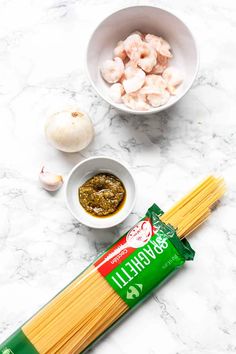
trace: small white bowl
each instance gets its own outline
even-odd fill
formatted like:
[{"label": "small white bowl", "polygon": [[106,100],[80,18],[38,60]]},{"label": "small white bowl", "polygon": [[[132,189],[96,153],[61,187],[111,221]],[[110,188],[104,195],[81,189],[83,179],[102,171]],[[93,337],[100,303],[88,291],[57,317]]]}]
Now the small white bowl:
[{"label": "small white bowl", "polygon": [[[73,216],[80,222],[89,227],[101,229],[110,228],[122,222],[131,212],[135,204],[136,190],[134,179],[128,168],[124,164],[117,160],[103,156],[99,156],[86,159],[75,166],[71,171],[68,177],[65,190],[66,194],[66,203]],[[99,217],[93,216],[84,210],[79,201],[78,194],[78,188],[90,178],[95,175],[102,172],[105,172],[113,174],[119,178],[123,183],[126,190],[126,198],[122,207],[118,212],[113,215],[105,217]]]},{"label": "small white bowl", "polygon": [[[87,53],[87,67],[88,75],[93,86],[101,97],[110,104],[116,108],[125,112],[136,114],[147,114],[159,112],[170,107],[183,97],[192,85],[198,71],[199,59],[196,43],[190,30],[182,20],[170,12],[160,8],[151,6],[133,6],[117,11],[106,18],[95,30],[92,35],[88,44]],[[100,73],[101,64],[107,59],[113,58],[113,50],[118,42],[125,38],[135,30],[138,30],[143,33],[149,33],[158,35],[164,38],[170,43],[174,57],[170,61],[169,65],[174,66],[180,70],[183,75],[184,80],[178,89],[176,96],[172,96],[166,104],[156,108],[152,108],[148,111],[136,111],[129,108],[123,104],[117,104],[109,97],[109,89],[110,85],[104,81]]]}]

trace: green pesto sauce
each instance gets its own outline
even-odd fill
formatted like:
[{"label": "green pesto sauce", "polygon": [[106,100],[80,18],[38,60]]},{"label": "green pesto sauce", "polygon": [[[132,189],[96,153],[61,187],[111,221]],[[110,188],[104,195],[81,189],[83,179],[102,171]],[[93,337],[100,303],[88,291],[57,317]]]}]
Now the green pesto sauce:
[{"label": "green pesto sauce", "polygon": [[90,214],[97,217],[103,217],[110,216],[119,211],[123,204],[125,199],[126,193],[125,187],[119,178],[111,174],[107,173],[99,173],[88,180],[81,186],[79,187],[78,191],[79,201],[83,208]]}]

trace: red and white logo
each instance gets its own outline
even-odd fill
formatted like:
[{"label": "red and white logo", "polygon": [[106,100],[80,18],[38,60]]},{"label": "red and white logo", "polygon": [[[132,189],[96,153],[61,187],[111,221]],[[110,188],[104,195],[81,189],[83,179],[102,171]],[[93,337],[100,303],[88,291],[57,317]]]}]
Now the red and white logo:
[{"label": "red and white logo", "polygon": [[152,236],[152,226],[149,220],[143,220],[136,224],[133,229],[130,230],[126,237],[126,241],[129,247],[136,248],[142,247],[149,241]]}]

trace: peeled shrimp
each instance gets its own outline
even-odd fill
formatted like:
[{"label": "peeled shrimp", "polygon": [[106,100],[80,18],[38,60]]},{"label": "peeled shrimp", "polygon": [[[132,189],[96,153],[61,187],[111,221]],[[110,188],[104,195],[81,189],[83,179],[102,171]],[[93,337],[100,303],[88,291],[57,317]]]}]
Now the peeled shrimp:
[{"label": "peeled shrimp", "polygon": [[162,74],[164,71],[168,66],[168,58],[164,56],[159,53],[157,53],[157,63],[153,68],[150,73],[153,74]]},{"label": "peeled shrimp", "polygon": [[126,59],[127,55],[124,47],[124,43],[123,41],[119,41],[117,44],[117,46],[115,48],[113,54],[114,52],[114,57],[118,57],[122,59],[124,61]]},{"label": "peeled shrimp", "polygon": [[101,73],[104,79],[110,83],[110,96],[114,102],[119,103],[123,102],[127,106],[134,110],[144,111],[148,110],[152,107],[158,107],[164,104],[169,100],[170,96],[176,94],[176,90],[182,81],[182,77],[177,69],[168,66],[169,60],[172,56],[170,44],[164,38],[155,35],[134,31],[124,40],[118,42],[114,50],[114,59],[105,61],[101,69]]},{"label": "peeled shrimp", "polygon": [[130,35],[135,34],[139,35],[142,40],[146,39],[145,38],[145,34],[142,34],[140,31],[136,30],[135,31],[131,33],[132,34]]},{"label": "peeled shrimp", "polygon": [[169,67],[163,72],[162,76],[164,80],[165,80],[167,84],[167,88],[169,92],[173,95],[175,95],[177,86],[178,86],[182,83],[183,79],[181,74],[178,69],[177,69],[173,67]]},{"label": "peeled shrimp", "polygon": [[163,91],[159,94],[148,94],[147,97],[148,102],[154,107],[158,107],[165,104],[169,99],[170,95],[168,91],[166,90],[161,90]]},{"label": "peeled shrimp", "polygon": [[122,103],[122,95],[126,93],[125,92],[122,84],[120,83],[117,83],[113,84],[110,88],[110,96],[114,102],[118,103]]},{"label": "peeled shrimp", "polygon": [[141,88],[139,92],[142,94],[161,94],[163,90],[165,90],[167,86],[165,81],[160,75],[156,75],[150,74],[146,76],[145,82],[142,88]]},{"label": "peeled shrimp", "polygon": [[[137,68],[137,64],[131,60],[128,60],[124,65],[125,71],[124,69],[124,73],[120,79],[119,82],[123,84],[124,80],[128,79],[126,78],[130,78],[132,77],[131,73],[132,75],[132,70],[130,73],[128,69],[128,71],[125,70],[130,67],[135,68]],[[126,75],[125,77],[125,73],[126,71]]]},{"label": "peeled shrimp", "polygon": [[147,44],[148,43],[143,42],[142,45],[139,50],[139,58],[137,62],[138,66],[139,66],[146,72],[150,72],[156,64],[157,62],[156,58],[156,54],[152,47]]},{"label": "peeled shrimp", "polygon": [[160,54],[168,58],[172,58],[172,53],[170,51],[171,48],[168,42],[162,38],[161,39],[161,47],[159,51]]},{"label": "peeled shrimp", "polygon": [[124,44],[124,48],[128,56],[131,60],[136,62],[139,60],[140,56],[140,47],[142,44],[143,43],[141,38],[140,35],[135,33],[136,34],[132,34],[125,39]]},{"label": "peeled shrimp", "polygon": [[124,64],[121,58],[117,57],[112,60],[106,60],[103,64],[101,68],[101,73],[104,79],[109,83],[115,83],[119,81],[124,72]]},{"label": "peeled shrimp", "polygon": [[140,89],[143,85],[145,81],[145,76],[146,76],[143,70],[137,67],[132,66],[128,66],[125,70],[125,78],[122,83],[123,83],[123,86],[126,93],[131,93],[136,91]]},{"label": "peeled shrimp", "polygon": [[131,60],[128,61],[124,64],[125,68],[126,69],[130,67],[137,68],[137,63]]},{"label": "peeled shrimp", "polygon": [[150,107],[147,103],[146,100],[146,96],[136,92],[135,93],[125,94],[126,95],[122,96],[122,99],[125,105],[134,110],[145,111],[150,109]]},{"label": "peeled shrimp", "polygon": [[151,45],[158,53],[161,47],[161,37],[156,36],[151,34],[147,34],[145,37],[145,41]]},{"label": "peeled shrimp", "polygon": [[151,34],[147,34],[145,37],[146,42],[150,44],[157,52],[158,53],[168,58],[171,58],[172,56],[171,52],[170,51],[171,48],[168,42],[161,37],[156,36]]},{"label": "peeled shrimp", "polygon": [[160,65],[165,66],[167,67],[168,65],[168,59],[167,57],[162,55],[163,54],[157,53],[157,61]]},{"label": "peeled shrimp", "polygon": [[153,69],[152,68],[156,65],[156,54],[153,48],[146,43],[142,41],[140,34],[135,33],[128,36],[124,42],[124,47],[126,52],[128,56],[131,60],[132,61],[138,64],[144,71],[149,72]]},{"label": "peeled shrimp", "polygon": [[126,79],[130,79],[134,77],[139,71],[142,71],[142,69],[138,68],[136,64],[134,62],[130,61],[125,65],[125,67],[124,74]]},{"label": "peeled shrimp", "polygon": [[155,74],[159,75],[157,74],[162,74],[167,67],[167,65],[162,65],[158,63],[157,63],[150,72],[150,74]]}]

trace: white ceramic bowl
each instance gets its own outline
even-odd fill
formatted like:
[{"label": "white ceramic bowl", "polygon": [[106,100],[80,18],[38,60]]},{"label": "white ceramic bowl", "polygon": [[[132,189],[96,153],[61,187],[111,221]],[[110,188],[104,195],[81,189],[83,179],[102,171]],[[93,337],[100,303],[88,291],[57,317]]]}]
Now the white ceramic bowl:
[{"label": "white ceramic bowl", "polygon": [[[183,97],[190,88],[197,74],[199,58],[196,43],[190,30],[185,23],[173,14],[161,8],[150,6],[133,6],[117,11],[106,18],[95,30],[92,35],[88,44],[87,53],[87,67],[88,75],[93,86],[101,97],[116,108],[129,113],[142,114],[147,114],[159,112],[170,107]],[[124,39],[135,30],[145,33],[155,34],[161,36],[170,43],[174,57],[171,59],[170,64],[176,67],[182,72],[184,79],[183,83],[178,89],[177,96],[171,96],[170,100],[164,105],[147,111],[135,111],[122,104],[115,103],[109,96],[109,89],[110,85],[105,82],[101,76],[100,72],[101,64],[107,59],[112,59],[113,51],[118,41]]]},{"label": "white ceramic bowl", "polygon": [[[84,160],[75,166],[70,173],[66,185],[66,203],[73,216],[80,222],[87,226],[94,228],[107,228],[112,227],[122,222],[130,213],[134,207],[136,192],[134,179],[128,168],[124,164],[117,160],[107,157],[99,156]],[[78,189],[86,180],[101,172],[107,172],[115,175],[122,181],[126,190],[126,198],[124,204],[120,210],[113,215],[105,217],[95,217],[86,212],[81,205],[78,198]]]}]

